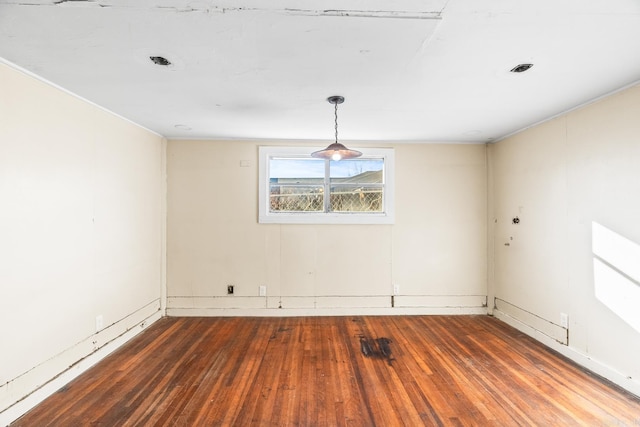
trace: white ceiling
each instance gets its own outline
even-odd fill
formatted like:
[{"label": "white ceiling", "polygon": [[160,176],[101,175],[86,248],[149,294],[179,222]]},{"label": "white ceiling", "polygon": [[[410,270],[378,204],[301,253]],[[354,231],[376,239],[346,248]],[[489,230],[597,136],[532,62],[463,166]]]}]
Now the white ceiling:
[{"label": "white ceiling", "polygon": [[[485,142],[495,140],[640,80],[640,0],[271,0],[0,0],[0,57],[168,138],[333,139],[333,106],[325,101],[329,95],[343,95],[347,101],[339,107],[340,140],[468,142]],[[517,74],[508,71],[522,62],[535,64],[528,72]],[[152,63],[149,56],[163,56],[173,63],[165,68]]]}]

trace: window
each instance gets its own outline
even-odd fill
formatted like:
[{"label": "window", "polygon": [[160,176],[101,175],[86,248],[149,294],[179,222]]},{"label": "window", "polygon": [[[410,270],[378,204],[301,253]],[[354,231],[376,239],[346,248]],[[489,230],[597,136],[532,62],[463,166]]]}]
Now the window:
[{"label": "window", "polygon": [[394,151],[390,149],[365,149],[362,157],[337,161],[312,158],[309,154],[317,149],[313,147],[283,147],[265,146],[259,148],[259,223],[307,223],[330,224],[392,224],[394,220],[393,211],[393,175]]}]

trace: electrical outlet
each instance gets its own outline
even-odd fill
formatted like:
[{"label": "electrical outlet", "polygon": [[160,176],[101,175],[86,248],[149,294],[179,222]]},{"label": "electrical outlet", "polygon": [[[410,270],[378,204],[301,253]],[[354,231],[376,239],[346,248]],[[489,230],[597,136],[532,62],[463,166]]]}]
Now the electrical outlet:
[{"label": "electrical outlet", "polygon": [[565,328],[568,329],[569,323],[568,318],[568,314],[564,313],[561,313],[560,316],[560,326]]},{"label": "electrical outlet", "polygon": [[104,329],[104,322],[103,315],[97,315],[95,319],[95,327],[97,333],[103,329]]},{"label": "electrical outlet", "polygon": [[394,284],[393,287],[393,294],[395,295],[399,295],[400,291],[400,285],[398,284]]},{"label": "electrical outlet", "polygon": [[229,295],[233,295],[234,293],[234,285],[228,285],[227,288],[227,294]]},{"label": "electrical outlet", "polygon": [[260,287],[259,285],[259,296],[266,296],[266,294],[267,290],[265,285],[261,285]]}]

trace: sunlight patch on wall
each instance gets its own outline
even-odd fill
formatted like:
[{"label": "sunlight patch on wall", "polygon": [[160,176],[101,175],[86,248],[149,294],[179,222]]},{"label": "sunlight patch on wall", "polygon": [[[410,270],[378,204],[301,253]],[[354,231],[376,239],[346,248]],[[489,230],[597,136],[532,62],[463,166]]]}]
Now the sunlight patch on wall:
[{"label": "sunlight patch on wall", "polygon": [[640,287],[640,245],[620,235],[593,221],[592,226],[592,248],[594,256],[594,282],[596,298],[637,331],[640,332]]}]

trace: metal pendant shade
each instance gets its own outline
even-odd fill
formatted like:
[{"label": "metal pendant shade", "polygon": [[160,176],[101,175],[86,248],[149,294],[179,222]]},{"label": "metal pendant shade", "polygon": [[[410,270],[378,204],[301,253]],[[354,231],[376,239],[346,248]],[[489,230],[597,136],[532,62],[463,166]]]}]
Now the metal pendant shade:
[{"label": "metal pendant shade", "polygon": [[338,160],[356,158],[363,154],[359,151],[350,149],[338,142],[338,131],[337,106],[345,101],[343,96],[331,96],[326,100],[330,103],[334,104],[335,108],[335,142],[331,144],[323,150],[317,151],[312,153],[311,156],[317,158],[329,159],[337,161]]}]

